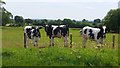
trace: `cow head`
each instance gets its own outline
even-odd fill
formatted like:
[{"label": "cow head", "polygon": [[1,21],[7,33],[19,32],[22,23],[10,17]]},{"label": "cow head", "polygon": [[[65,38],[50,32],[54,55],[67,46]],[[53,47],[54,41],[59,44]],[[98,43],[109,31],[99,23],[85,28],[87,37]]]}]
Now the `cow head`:
[{"label": "cow head", "polygon": [[43,28],[41,27],[35,26],[37,27],[32,27],[32,32],[34,37],[40,37],[40,33],[39,29]]},{"label": "cow head", "polygon": [[103,26],[103,36],[105,39],[106,35],[106,26]]},{"label": "cow head", "polygon": [[52,35],[52,31],[53,29],[52,25],[45,25],[44,28],[45,26],[45,31],[47,35],[47,36],[51,36]]},{"label": "cow head", "polygon": [[102,26],[100,29],[100,32],[103,38],[106,38],[106,26]]}]

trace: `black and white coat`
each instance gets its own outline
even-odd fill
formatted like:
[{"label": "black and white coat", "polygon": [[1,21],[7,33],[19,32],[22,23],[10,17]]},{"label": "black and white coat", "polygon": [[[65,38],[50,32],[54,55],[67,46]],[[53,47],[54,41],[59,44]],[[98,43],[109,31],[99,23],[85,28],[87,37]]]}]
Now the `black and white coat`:
[{"label": "black and white coat", "polygon": [[67,46],[67,42],[68,42],[67,38],[69,34],[69,29],[67,25],[45,25],[45,31],[47,36],[49,36],[50,42],[50,46],[53,45],[54,45],[54,38],[59,38],[63,37],[64,41],[64,46]]},{"label": "black and white coat", "polygon": [[24,46],[26,49],[27,45],[28,39],[31,39],[33,42],[34,46],[38,46],[38,41],[40,40],[41,36],[39,29],[43,28],[41,27],[37,27],[39,26],[34,27],[30,26],[25,26],[24,31]]},{"label": "black and white coat", "polygon": [[102,44],[104,45],[104,41],[106,37],[106,26],[104,26],[100,28],[95,28],[87,26],[86,26],[82,29],[83,30],[79,32],[83,32],[80,34],[82,34],[83,40],[83,46],[84,48],[88,39],[95,40],[97,43],[99,47],[101,43]]}]

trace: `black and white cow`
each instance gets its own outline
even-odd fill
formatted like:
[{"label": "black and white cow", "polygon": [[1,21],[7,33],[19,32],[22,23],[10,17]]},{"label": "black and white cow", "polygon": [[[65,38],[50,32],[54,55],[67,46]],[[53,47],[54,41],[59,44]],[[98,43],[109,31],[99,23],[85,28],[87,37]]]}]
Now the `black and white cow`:
[{"label": "black and white cow", "polygon": [[27,47],[27,43],[28,39],[32,39],[32,40],[34,44],[34,46],[38,46],[38,40],[40,39],[41,35],[39,29],[43,28],[41,27],[37,27],[39,26],[34,27],[30,26],[25,26],[24,31],[24,47],[26,48]]},{"label": "black and white cow", "polygon": [[54,39],[55,37],[59,38],[63,37],[64,39],[64,46],[67,46],[67,42],[68,42],[67,38],[69,35],[69,29],[67,25],[45,25],[45,30],[48,37],[49,35],[50,42],[50,46],[53,45],[54,47]]},{"label": "black and white cow", "polygon": [[83,45],[84,49],[87,41],[87,39],[95,40],[97,43],[99,48],[101,43],[103,45],[104,44],[104,40],[106,37],[106,26],[103,26],[99,28],[95,28],[87,26],[86,26],[82,29],[81,33],[82,31],[81,35],[82,33],[83,41]]}]

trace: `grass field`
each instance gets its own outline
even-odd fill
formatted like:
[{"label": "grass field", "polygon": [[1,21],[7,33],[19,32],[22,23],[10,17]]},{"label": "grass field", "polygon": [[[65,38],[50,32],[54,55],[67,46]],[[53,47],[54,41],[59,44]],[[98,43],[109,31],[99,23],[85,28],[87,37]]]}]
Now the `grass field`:
[{"label": "grass field", "polygon": [[95,49],[96,43],[94,41],[90,41],[90,39],[87,43],[87,48],[83,49],[82,47],[81,49],[82,43],[82,39],[79,33],[79,29],[70,29],[70,33],[74,34],[73,35],[73,48],[65,47],[63,47],[63,39],[61,38],[62,39],[55,38],[55,42],[54,40],[55,46],[53,47],[48,47],[49,43],[49,38],[47,37],[45,32],[44,29],[41,29],[41,38],[38,44],[39,44],[39,47],[44,47],[45,45],[45,48],[35,48],[31,42],[31,40],[29,41],[29,45],[27,49],[23,48],[23,28],[21,27],[2,27],[2,65],[5,66],[35,66],[48,65],[59,66],[64,65],[62,66],[70,65],[91,66],[116,66],[120,65],[120,63],[118,63],[118,34],[115,34],[115,47],[113,50],[112,45],[112,38],[113,34],[109,33],[107,35],[106,42],[104,48],[100,49]]}]

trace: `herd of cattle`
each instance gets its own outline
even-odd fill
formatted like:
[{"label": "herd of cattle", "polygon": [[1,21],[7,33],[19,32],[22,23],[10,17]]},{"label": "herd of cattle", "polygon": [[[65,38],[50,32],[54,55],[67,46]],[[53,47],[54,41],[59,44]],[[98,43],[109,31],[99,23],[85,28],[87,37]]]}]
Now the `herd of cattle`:
[{"label": "herd of cattle", "polygon": [[[83,48],[85,48],[87,39],[91,39],[96,41],[98,45],[99,48],[101,43],[103,45],[104,45],[104,41],[106,36],[106,26],[103,26],[99,28],[92,28],[94,27],[85,26],[81,31],[80,29],[80,33],[83,38]],[[50,40],[50,45],[48,46],[54,46],[54,38],[59,38],[63,37],[64,41],[64,45],[66,48],[68,40],[69,39],[67,39],[69,35],[69,27],[66,25],[46,25],[44,26],[46,34],[49,38]],[[38,41],[39,41],[41,37],[41,34],[39,30],[40,29],[43,27],[37,27],[39,26],[34,27],[30,26],[26,26],[24,29],[24,42],[25,40],[24,45],[25,49],[27,46],[27,41],[28,39],[32,39],[34,46],[38,46]]]}]

